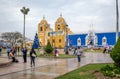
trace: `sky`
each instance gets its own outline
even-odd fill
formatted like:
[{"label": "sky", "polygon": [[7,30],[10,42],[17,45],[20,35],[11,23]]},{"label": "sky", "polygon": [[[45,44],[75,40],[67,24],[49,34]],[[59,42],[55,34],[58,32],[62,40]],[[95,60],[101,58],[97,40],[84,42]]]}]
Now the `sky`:
[{"label": "sky", "polygon": [[[45,17],[45,18],[50,25],[50,27],[54,29],[55,23],[58,18],[59,18],[61,13],[62,13],[62,17],[64,18],[67,23],[69,28],[74,32],[72,33],[86,33],[89,31],[91,23],[92,25],[93,23],[93,28],[96,33],[99,32],[112,32],[116,30],[116,9],[115,0],[0,0],[0,33],[7,32],[13,32],[17,31],[23,33],[23,15],[20,11],[20,8],[21,10],[23,6],[30,9],[30,10],[26,16],[26,36],[31,39],[34,39],[35,33],[37,32],[38,24],[43,18],[44,15]],[[120,7],[119,5],[119,9],[120,11]],[[120,5],[120,0],[119,3]]]}]

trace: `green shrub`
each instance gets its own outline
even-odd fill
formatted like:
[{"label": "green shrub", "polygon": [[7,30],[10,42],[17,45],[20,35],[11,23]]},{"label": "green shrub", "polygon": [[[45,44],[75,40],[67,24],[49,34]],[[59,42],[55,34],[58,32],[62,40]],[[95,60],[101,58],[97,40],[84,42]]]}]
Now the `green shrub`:
[{"label": "green shrub", "polygon": [[116,66],[111,66],[108,65],[104,66],[102,69],[101,67],[101,71],[105,76],[114,77],[119,77],[120,73],[120,68]]},{"label": "green shrub", "polygon": [[107,65],[102,68],[101,69],[102,71],[106,71],[106,70],[110,71],[114,70],[113,69],[111,66]]},{"label": "green shrub", "polygon": [[114,61],[116,66],[120,67],[120,37],[119,37],[116,44],[115,44],[114,48],[110,54],[111,57]]},{"label": "green shrub", "polygon": [[48,41],[47,45],[45,49],[46,53],[50,54],[51,52],[52,54],[53,49],[49,41]]},{"label": "green shrub", "polygon": [[120,70],[119,69],[115,69],[112,71],[116,73],[114,74],[120,74]]}]

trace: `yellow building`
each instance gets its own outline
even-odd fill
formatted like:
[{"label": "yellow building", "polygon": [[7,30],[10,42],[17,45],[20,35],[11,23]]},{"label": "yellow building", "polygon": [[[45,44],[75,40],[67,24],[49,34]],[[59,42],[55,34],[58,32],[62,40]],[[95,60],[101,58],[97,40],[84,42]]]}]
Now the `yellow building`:
[{"label": "yellow building", "polygon": [[66,36],[67,34],[71,34],[74,32],[70,31],[70,28],[69,30],[68,26],[66,22],[62,16],[61,14],[60,16],[55,23],[55,31],[53,31],[52,27],[51,29],[48,23],[43,16],[43,20],[41,20],[41,21],[38,25],[38,36],[40,43],[41,41],[41,46],[46,46],[48,41],[50,41],[51,45],[54,47],[60,48],[64,48],[64,47],[66,44]]}]

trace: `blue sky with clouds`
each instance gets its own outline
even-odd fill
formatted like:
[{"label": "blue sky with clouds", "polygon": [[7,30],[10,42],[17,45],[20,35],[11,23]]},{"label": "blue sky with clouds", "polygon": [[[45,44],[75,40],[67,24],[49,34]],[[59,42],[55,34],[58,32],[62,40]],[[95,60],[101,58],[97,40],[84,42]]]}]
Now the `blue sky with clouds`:
[{"label": "blue sky with clouds", "polygon": [[[30,10],[27,16],[26,17],[26,36],[32,39],[33,39],[38,27],[38,23],[42,20],[44,14],[46,19],[52,28],[54,28],[54,24],[57,19],[60,15],[61,12],[62,14],[62,15],[66,21],[69,26],[70,29],[75,33],[83,33],[88,32],[89,28],[90,28],[90,24],[92,24],[95,26],[93,27],[95,32],[102,32],[115,31],[115,29],[116,23],[115,25],[116,18],[115,13],[116,15],[115,6],[115,0],[0,0],[0,33],[5,32],[18,31],[22,33],[23,33],[23,15],[20,11],[20,9],[24,6],[30,8]],[[120,10],[120,5],[119,7]],[[120,0],[119,3],[120,4]]]}]

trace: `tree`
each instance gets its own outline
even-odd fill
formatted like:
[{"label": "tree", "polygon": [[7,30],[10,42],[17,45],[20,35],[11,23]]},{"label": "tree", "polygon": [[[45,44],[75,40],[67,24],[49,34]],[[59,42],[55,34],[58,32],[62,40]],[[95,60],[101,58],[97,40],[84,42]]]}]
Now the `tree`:
[{"label": "tree", "polygon": [[116,66],[119,66],[120,68],[120,37],[119,37],[116,44],[115,44],[114,48],[110,54],[110,55],[114,61]]},{"label": "tree", "polygon": [[32,48],[37,49],[39,47],[40,47],[38,36],[37,32],[34,39],[34,42]]},{"label": "tree", "polygon": [[53,49],[49,41],[48,41],[47,45],[45,49],[45,50],[48,54],[52,53]]},{"label": "tree", "polygon": [[11,43],[12,45],[12,46],[16,43],[18,39],[22,38],[22,34],[19,32],[5,32],[1,34],[1,38],[6,41]]},{"label": "tree", "polygon": [[25,15],[27,15],[30,10],[28,9],[30,8],[23,7],[23,8],[19,10],[23,13],[24,17],[24,22],[23,35],[23,44],[25,44]]}]

